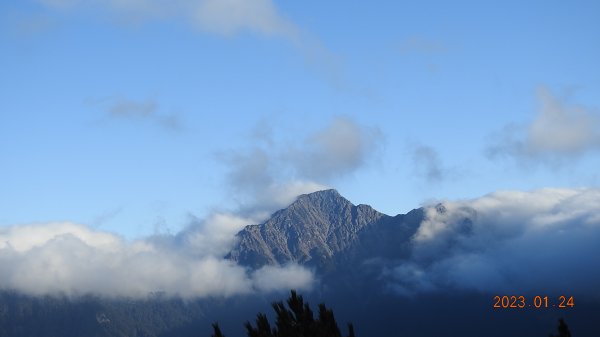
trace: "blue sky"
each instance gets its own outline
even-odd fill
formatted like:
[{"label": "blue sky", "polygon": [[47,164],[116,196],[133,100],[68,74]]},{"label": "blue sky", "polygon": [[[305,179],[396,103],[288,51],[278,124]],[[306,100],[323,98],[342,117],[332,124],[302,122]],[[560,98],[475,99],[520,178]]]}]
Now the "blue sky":
[{"label": "blue sky", "polygon": [[72,221],[133,238],[157,232],[177,232],[195,218],[204,218],[216,209],[261,215],[288,202],[291,194],[332,186],[354,203],[367,203],[388,214],[404,213],[431,200],[473,198],[498,190],[529,190],[547,187],[598,187],[600,183],[600,66],[600,4],[595,1],[458,1],[382,2],[222,0],[167,1],[153,0],[25,0],[0,3],[0,225]]}]

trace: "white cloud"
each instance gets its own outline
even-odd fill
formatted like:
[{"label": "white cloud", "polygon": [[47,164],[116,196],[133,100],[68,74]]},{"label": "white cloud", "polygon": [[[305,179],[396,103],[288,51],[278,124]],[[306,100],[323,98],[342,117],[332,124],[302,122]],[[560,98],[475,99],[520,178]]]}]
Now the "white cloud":
[{"label": "white cloud", "polygon": [[275,210],[284,207],[293,201],[298,195],[326,189],[327,186],[316,182],[300,179],[296,179],[286,174],[289,170],[289,162],[281,161],[276,149],[265,149],[256,147],[245,152],[236,151],[218,155],[219,159],[228,166],[227,183],[232,192],[233,198],[240,206],[240,213],[258,222]]},{"label": "white cloud", "polygon": [[[15,290],[32,295],[63,294],[69,296],[92,294],[110,297],[127,297],[142,298],[153,292],[163,292],[170,296],[192,297],[223,296],[260,291],[307,287],[312,284],[312,273],[298,266],[290,266],[285,268],[250,272],[235,263],[220,257],[224,247],[234,242],[228,235],[240,227],[239,219],[232,219],[224,215],[215,215],[212,224],[201,232],[200,239],[190,231],[189,245],[180,247],[174,243],[169,244],[153,238],[128,242],[113,234],[97,231],[84,226],[70,223],[55,223],[8,227],[0,229],[0,288]],[[256,283],[264,281],[264,274],[277,276],[271,285]],[[190,246],[198,249],[192,252]]]},{"label": "white cloud", "polygon": [[535,155],[540,155],[546,153],[553,153],[566,155],[579,154],[588,150],[600,148],[600,115],[596,114],[590,109],[581,106],[565,104],[555,97],[546,88],[541,88],[538,95],[541,106],[539,113],[528,128],[528,133],[525,142],[525,151],[530,154]]},{"label": "white cloud", "polygon": [[247,30],[254,31],[268,36],[279,35],[285,37],[293,37],[297,34],[296,29],[293,24],[284,19],[278,12],[271,0],[205,0],[198,2],[195,18],[198,25],[205,30],[221,34],[230,35],[240,31]]},{"label": "white cloud", "polygon": [[205,219],[201,221],[197,221],[189,226],[181,232],[177,234],[177,239],[175,243],[180,249],[185,249],[188,254],[192,256],[223,256],[227,254],[235,242],[235,235],[246,226],[257,222],[254,219],[246,218],[230,213],[220,212],[213,212]]},{"label": "white cloud", "polygon": [[600,115],[595,109],[581,105],[571,104],[555,96],[546,88],[542,87],[538,90],[539,109],[534,119],[528,125],[508,125],[500,134],[495,143],[488,147],[487,151],[493,157],[500,155],[508,155],[520,161],[539,160],[554,163],[559,162],[563,159],[571,159],[589,152],[600,150]]},{"label": "white cloud", "polygon": [[283,267],[265,266],[253,272],[252,279],[260,291],[272,291],[284,289],[305,289],[310,290],[314,282],[313,275],[310,271],[297,265],[290,265]]},{"label": "white cloud", "polygon": [[450,201],[426,208],[426,216],[412,240],[413,253],[409,261],[393,268],[391,274],[395,280],[393,287],[403,293],[426,291],[451,287],[497,293],[511,293],[538,292],[563,293],[576,292],[589,297],[596,292],[596,286],[600,281],[600,271],[597,258],[600,254],[600,221],[598,206],[600,202],[600,189],[543,189],[531,192],[506,191],[493,193],[477,199],[464,201]]}]

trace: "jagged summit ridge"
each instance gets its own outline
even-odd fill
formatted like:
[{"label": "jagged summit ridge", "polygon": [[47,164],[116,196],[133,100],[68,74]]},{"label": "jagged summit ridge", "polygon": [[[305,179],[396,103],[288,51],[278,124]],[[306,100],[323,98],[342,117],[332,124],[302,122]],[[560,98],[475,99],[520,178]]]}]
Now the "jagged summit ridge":
[{"label": "jagged summit ridge", "polygon": [[327,201],[325,200],[334,201],[341,201],[350,202],[345,198],[335,189],[324,189],[326,190],[321,190],[310,193],[304,194],[299,195],[296,199],[295,203],[299,201],[308,200],[315,202],[320,200],[321,201]]},{"label": "jagged summit ridge", "polygon": [[312,265],[321,265],[335,254],[349,248],[358,238],[359,234],[372,224],[387,216],[366,205],[355,205],[343,197],[334,188],[301,195],[288,207],[274,213],[271,218],[261,224],[248,226],[237,234],[239,242],[227,257],[242,264],[254,267],[259,267],[266,264],[284,264],[290,262],[295,262]]}]

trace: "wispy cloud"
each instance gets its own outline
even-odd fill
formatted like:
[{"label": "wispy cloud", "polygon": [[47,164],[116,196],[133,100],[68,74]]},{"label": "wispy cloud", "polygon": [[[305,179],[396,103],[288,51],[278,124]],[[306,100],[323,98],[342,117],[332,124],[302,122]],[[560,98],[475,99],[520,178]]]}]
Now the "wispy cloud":
[{"label": "wispy cloud", "polygon": [[245,30],[249,30],[269,36],[280,36],[293,39],[297,38],[298,30],[295,25],[286,19],[280,14],[271,0],[205,0],[201,1],[197,1],[197,6],[194,12],[193,20],[200,27],[205,30],[221,34],[230,35]]},{"label": "wispy cloud", "polygon": [[120,207],[109,210],[102,213],[94,217],[89,225],[93,228],[98,228],[102,226],[106,223],[109,222],[116,217],[123,211],[123,207],[121,205]]},{"label": "wispy cloud", "polygon": [[109,111],[113,116],[118,117],[123,117],[146,118],[151,117],[156,114],[157,108],[157,103],[152,100],[141,102],[122,99],[121,100],[114,102]]},{"label": "wispy cloud", "polygon": [[439,183],[451,178],[456,177],[456,170],[445,166],[442,161],[438,153],[434,148],[427,145],[420,144],[412,146],[411,153],[415,174],[429,183]]},{"label": "wispy cloud", "polygon": [[52,9],[72,12],[85,9],[102,10],[122,20],[134,22],[160,20],[182,20],[201,30],[226,36],[248,31],[267,36],[278,36],[291,39],[297,39],[298,30],[295,25],[281,15],[272,0],[169,0],[94,0],[90,1],[80,0],[37,0],[43,5]]},{"label": "wispy cloud", "polygon": [[183,125],[178,115],[174,113],[167,113],[163,112],[157,101],[153,99],[137,100],[121,97],[110,97],[103,99],[94,101],[94,104],[99,106],[104,109],[109,117],[116,120],[127,120],[135,122],[141,122],[153,124],[170,131],[179,131],[183,130]]},{"label": "wispy cloud", "polygon": [[332,120],[330,124],[300,140],[295,139],[273,140],[271,135],[263,132],[259,133],[259,138],[255,137],[249,147],[219,153],[217,158],[227,166],[227,184],[233,191],[242,207],[255,212],[268,212],[288,204],[298,195],[324,189],[336,180],[350,175],[366,165],[377,154],[382,142],[382,135],[378,128],[365,127],[346,117],[337,117]]},{"label": "wispy cloud", "polygon": [[80,14],[84,15],[107,16],[114,21],[137,25],[151,22],[174,21],[187,24],[191,29],[224,37],[230,37],[243,33],[249,32],[263,37],[283,39],[299,51],[309,65],[317,70],[320,75],[337,88],[347,89],[348,83],[343,75],[342,62],[341,58],[332,52],[317,38],[299,27],[279,10],[273,0],[112,0],[36,0],[46,8],[55,11],[60,11],[74,15]]},{"label": "wispy cloud", "polygon": [[600,115],[596,109],[571,103],[554,95],[546,88],[542,87],[538,91],[539,108],[535,117],[531,122],[525,125],[507,125],[495,138],[492,144],[487,147],[486,152],[492,158],[503,156],[508,156],[523,164],[538,162],[556,164],[561,164],[568,160],[572,160],[591,152],[600,150]]}]

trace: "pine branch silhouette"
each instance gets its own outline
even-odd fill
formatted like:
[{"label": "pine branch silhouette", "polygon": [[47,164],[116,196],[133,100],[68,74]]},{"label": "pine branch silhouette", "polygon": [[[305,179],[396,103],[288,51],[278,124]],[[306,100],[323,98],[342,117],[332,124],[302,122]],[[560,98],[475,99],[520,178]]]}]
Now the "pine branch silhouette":
[{"label": "pine branch silhouette", "polygon": [[212,336],[210,337],[225,337],[222,333],[220,328],[218,324],[216,322],[212,324],[212,325],[214,332]]},{"label": "pine branch silhouette", "polygon": [[[332,310],[327,308],[324,303],[318,306],[319,311],[317,320],[308,303],[305,303],[303,297],[297,294],[296,290],[292,290],[290,296],[286,302],[287,306],[282,301],[273,303],[272,306],[276,314],[275,327],[271,326],[265,314],[259,313],[256,318],[254,327],[249,321],[244,324],[247,332],[248,337],[342,337],[340,330],[336,321]],[[349,333],[348,337],[355,337],[353,324],[348,324]]]},{"label": "pine branch silhouette", "polygon": [[571,333],[567,325],[564,320],[565,319],[560,318],[559,321],[558,328],[557,326],[558,334],[555,335],[551,334],[550,333],[549,337],[571,337]]}]

